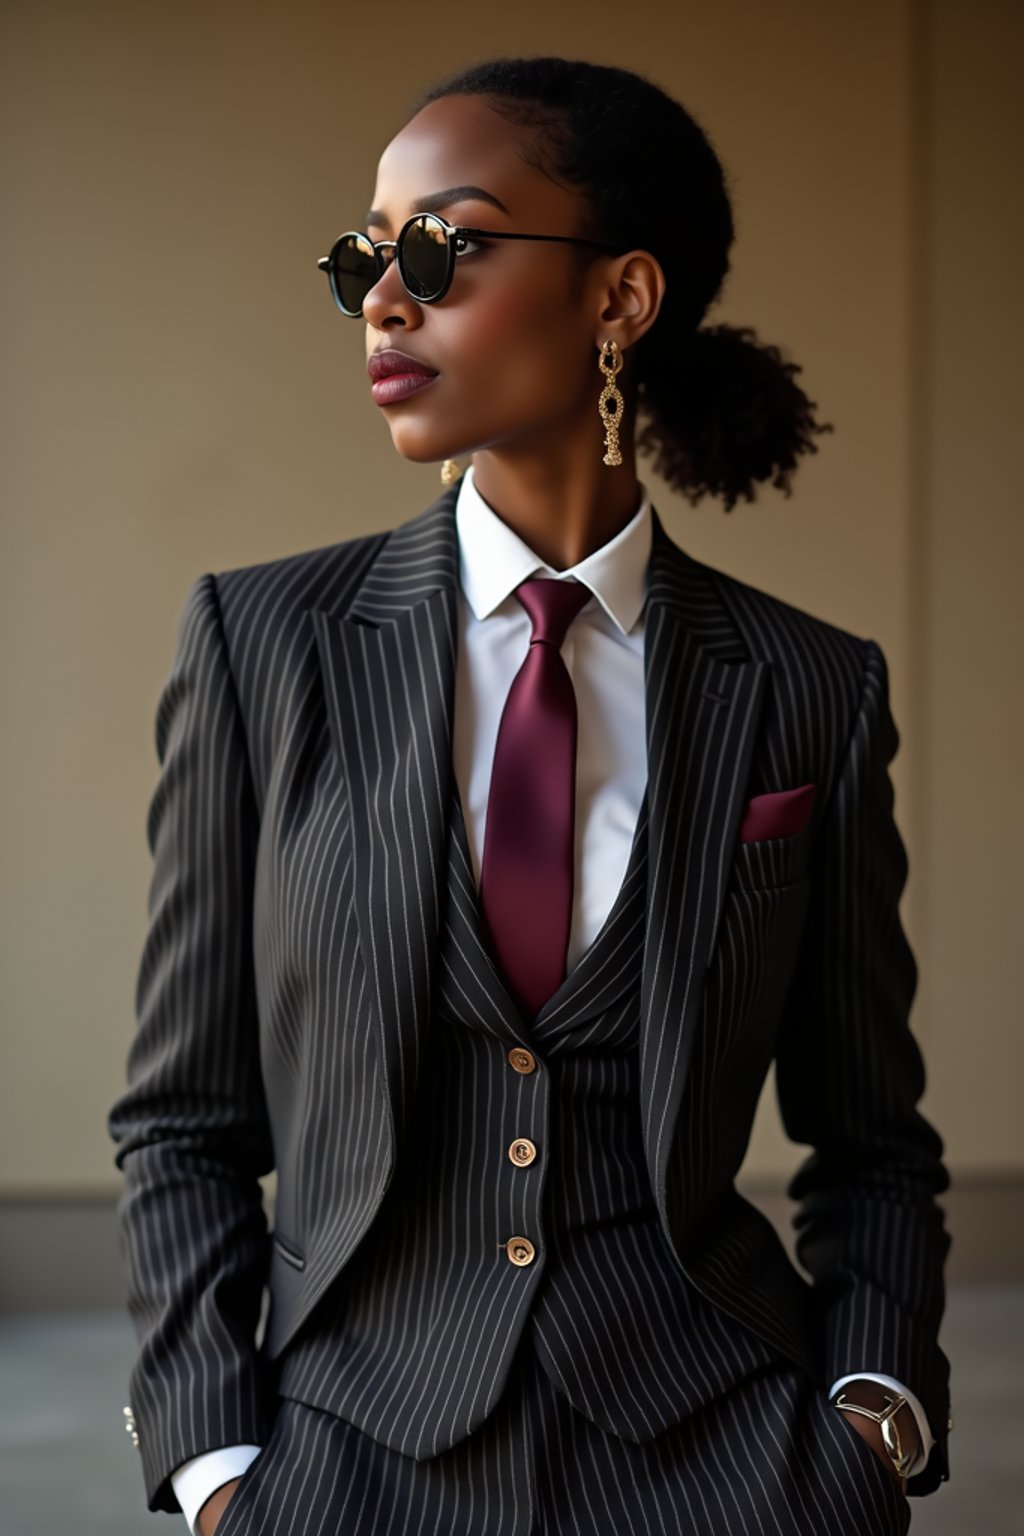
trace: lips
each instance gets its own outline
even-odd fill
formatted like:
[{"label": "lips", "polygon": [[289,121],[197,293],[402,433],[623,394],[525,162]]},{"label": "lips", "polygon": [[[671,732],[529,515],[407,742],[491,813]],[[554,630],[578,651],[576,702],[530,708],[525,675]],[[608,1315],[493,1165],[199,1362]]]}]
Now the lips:
[{"label": "lips", "polygon": [[399,374],[411,374],[434,377],[439,373],[423,361],[394,348],[386,348],[373,353],[367,361],[367,371],[373,382]]}]

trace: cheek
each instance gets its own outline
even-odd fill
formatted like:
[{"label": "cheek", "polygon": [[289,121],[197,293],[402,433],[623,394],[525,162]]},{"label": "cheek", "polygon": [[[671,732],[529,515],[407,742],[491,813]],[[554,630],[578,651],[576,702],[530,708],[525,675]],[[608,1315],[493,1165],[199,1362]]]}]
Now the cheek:
[{"label": "cheek", "polygon": [[503,271],[499,280],[495,272],[485,273],[482,265],[475,276],[473,290],[465,302],[452,312],[453,348],[470,368],[482,364],[491,368],[500,350],[503,365],[509,355],[540,350],[556,353],[573,335],[574,315],[566,302],[565,287],[546,281],[529,280],[529,268],[521,281],[515,280]]},{"label": "cheek", "polygon": [[467,343],[472,357],[486,356],[493,359],[494,350],[500,345],[504,347],[526,342],[530,337],[544,328],[536,296],[530,296],[516,288],[477,298],[472,307]]},{"label": "cheek", "polygon": [[567,389],[566,359],[578,351],[579,328],[562,294],[530,292],[519,286],[505,286],[499,290],[474,295],[473,302],[451,314],[452,326],[444,348],[451,361],[455,388],[474,400],[493,403],[499,397],[509,405],[518,400],[544,410],[545,401],[562,399]]}]

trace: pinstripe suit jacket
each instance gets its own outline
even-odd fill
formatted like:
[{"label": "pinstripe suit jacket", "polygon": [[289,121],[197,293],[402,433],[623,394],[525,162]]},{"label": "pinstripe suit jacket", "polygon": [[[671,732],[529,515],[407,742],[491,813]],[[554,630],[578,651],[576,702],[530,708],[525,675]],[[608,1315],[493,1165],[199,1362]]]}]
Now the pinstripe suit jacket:
[{"label": "pinstripe suit jacket", "polygon": [[[416,1091],[421,1047],[431,1013],[446,874],[458,589],[454,486],[400,527],[276,561],[198,578],[188,594],[155,727],[161,771],[146,826],[154,864],[127,1085],[108,1116],[124,1181],[120,1224],[139,1352],[130,1386],[150,1508],[177,1509],[169,1474],[189,1457],[224,1444],[267,1441],[276,1362],[369,1230],[390,1180]],[[907,863],[893,815],[888,765],[898,746],[881,649],[692,559],[669,538],[655,511],[644,634],[650,852],[641,992],[640,1084],[645,1156],[661,1221],[688,1277],[708,1299],[827,1382],[853,1370],[886,1371],[919,1395],[938,1441],[910,1488],[924,1494],[947,1475],[948,1364],[938,1342],[949,1237],[935,1197],[949,1186],[940,1136],[915,1108],[924,1088],[923,1060],[908,1023],[917,969],[897,914]],[[792,1180],[802,1277],[769,1222],[734,1190],[760,1091],[773,1057],[781,1115],[790,1137],[814,1148]],[[737,832],[751,796],[810,783],[818,786],[810,825],[796,836],[740,843]],[[257,1178],[277,1167],[276,1224],[303,1237],[304,1268],[268,1236]],[[271,1293],[267,1330],[256,1347],[264,1283]]]}]

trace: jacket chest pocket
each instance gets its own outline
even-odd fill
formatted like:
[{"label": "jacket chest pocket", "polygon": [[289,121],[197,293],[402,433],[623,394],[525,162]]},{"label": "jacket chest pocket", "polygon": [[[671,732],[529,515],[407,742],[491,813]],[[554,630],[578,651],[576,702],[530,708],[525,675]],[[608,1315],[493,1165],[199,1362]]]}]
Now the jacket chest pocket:
[{"label": "jacket chest pocket", "polygon": [[731,873],[731,885],[735,890],[766,891],[782,889],[797,883],[807,875],[810,847],[809,829],[794,835],[736,843]]}]

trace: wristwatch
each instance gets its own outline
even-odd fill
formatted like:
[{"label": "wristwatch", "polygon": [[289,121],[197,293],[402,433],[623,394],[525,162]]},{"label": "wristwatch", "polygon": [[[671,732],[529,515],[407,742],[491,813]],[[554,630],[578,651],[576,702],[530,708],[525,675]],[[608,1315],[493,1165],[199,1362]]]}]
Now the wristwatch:
[{"label": "wristwatch", "polygon": [[876,1412],[854,1401],[846,1400],[846,1392],[842,1391],[830,1401],[836,1409],[854,1411],[868,1417],[881,1425],[883,1444],[895,1470],[901,1478],[906,1476],[916,1454],[916,1450],[904,1450],[895,1416],[908,1401],[906,1397],[898,1393],[893,1394],[883,1390],[882,1395],[888,1405],[882,1412]]}]

